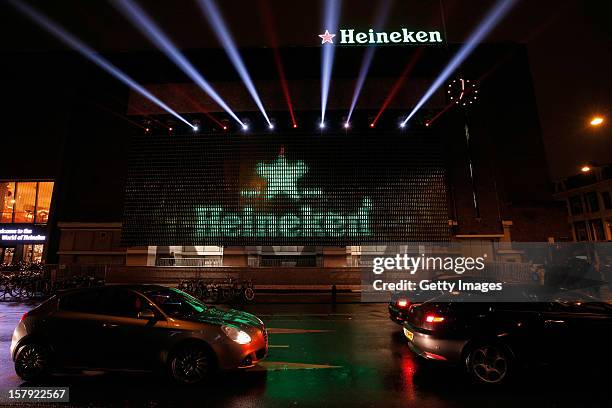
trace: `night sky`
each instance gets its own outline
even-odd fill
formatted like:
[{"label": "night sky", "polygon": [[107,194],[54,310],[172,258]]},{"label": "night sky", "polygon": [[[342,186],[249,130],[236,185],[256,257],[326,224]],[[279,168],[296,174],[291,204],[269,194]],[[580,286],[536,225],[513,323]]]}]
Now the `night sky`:
[{"label": "night sky", "polygon": [[[579,166],[584,163],[604,164],[612,162],[612,133],[610,125],[597,130],[587,128],[587,119],[595,113],[610,114],[612,83],[608,77],[611,71],[612,2],[604,0],[523,0],[488,38],[487,42],[519,42],[527,45],[551,178],[558,179],[578,172]],[[263,29],[265,21],[273,21],[279,46],[316,46],[321,24],[321,4],[314,1],[267,0],[272,16],[266,17],[261,0],[235,0],[218,2],[238,44],[245,47],[270,47]],[[96,1],[57,0],[53,2],[29,1],[101,52],[124,52],[148,50],[154,48],[106,2]],[[37,73],[39,80],[53,81],[53,75],[44,70],[45,60],[65,48],[4,4],[0,8],[0,49],[3,54],[0,86],[3,90],[16,79],[6,73],[15,72],[12,55],[36,52],[40,67]],[[194,1],[157,1],[139,1],[181,48],[210,48],[219,46]],[[449,43],[461,43],[493,2],[489,0],[443,0]],[[386,26],[388,30],[403,26],[415,26],[434,29],[442,29],[438,0],[396,0]],[[340,17],[340,27],[368,28],[379,2],[363,0],[345,0]],[[33,91],[21,77],[23,91]],[[8,97],[17,89],[9,86]],[[3,120],[11,120],[8,114]]]}]

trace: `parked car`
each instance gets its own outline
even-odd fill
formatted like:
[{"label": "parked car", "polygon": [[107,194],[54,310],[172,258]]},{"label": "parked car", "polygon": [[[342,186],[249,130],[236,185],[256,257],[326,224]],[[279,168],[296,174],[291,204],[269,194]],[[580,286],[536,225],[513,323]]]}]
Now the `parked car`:
[{"label": "parked car", "polygon": [[165,370],[177,381],[190,384],[201,382],[211,371],[250,367],[266,356],[268,349],[268,335],[263,322],[252,314],[235,310],[224,310],[209,306],[180,290],[156,285],[112,285],[103,287],[71,290],[54,296],[23,316],[14,331],[10,350],[17,375],[25,380],[34,380],[49,372],[71,369],[84,370]]},{"label": "parked car", "polygon": [[[600,302],[585,301],[576,296],[560,295],[556,301],[536,302],[513,302],[503,303],[487,302],[483,295],[447,294],[420,304],[413,304],[409,309],[407,318],[404,324],[404,332],[411,350],[422,358],[463,366],[477,382],[495,384],[505,382],[520,367],[537,363],[562,363],[567,365],[584,362],[594,364],[610,358],[609,335],[612,331],[612,305]],[[477,300],[468,298],[477,295]]]},{"label": "parked car", "polygon": [[[388,306],[389,316],[392,321],[402,326],[407,319],[410,306],[415,303],[421,303],[444,294],[442,290],[437,291],[427,290],[416,290],[412,291],[393,292]],[[475,276],[466,276],[455,274],[451,275],[442,275],[432,279],[432,282],[438,282],[442,281],[455,282],[461,280],[464,282],[494,282],[494,280],[490,278],[479,277]]]}]

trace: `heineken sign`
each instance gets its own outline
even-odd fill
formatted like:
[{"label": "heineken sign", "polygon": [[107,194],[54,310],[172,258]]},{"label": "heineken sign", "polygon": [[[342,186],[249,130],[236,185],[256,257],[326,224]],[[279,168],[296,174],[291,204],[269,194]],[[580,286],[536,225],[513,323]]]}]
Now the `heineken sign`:
[{"label": "heineken sign", "polygon": [[406,28],[402,28],[396,31],[379,31],[372,29],[365,31],[361,31],[351,28],[349,29],[340,29],[339,34],[331,33],[327,30],[322,34],[318,35],[321,39],[321,44],[356,45],[431,45],[439,44],[443,43],[443,37],[440,31],[417,31]]},{"label": "heineken sign", "polygon": [[[329,237],[364,238],[371,235],[369,217],[372,205],[370,198],[364,196],[355,211],[347,212],[314,210],[305,198],[315,201],[322,198],[324,193],[320,190],[307,190],[299,187],[298,181],[308,173],[308,166],[302,161],[288,161],[282,153],[270,163],[262,162],[256,165],[257,175],[266,181],[262,190],[242,190],[241,195],[246,198],[245,207],[239,212],[228,212],[221,206],[203,206],[197,208],[196,235],[202,238],[211,237],[282,237],[297,238]],[[255,203],[251,204],[250,200],[272,200],[276,198],[285,198],[297,203],[297,209],[280,214],[274,212],[256,210]]]},{"label": "heineken sign", "polygon": [[126,246],[167,245],[356,245],[361,243],[399,241],[439,241],[449,238],[445,174],[439,138],[433,133],[422,134],[416,133],[408,135],[320,135],[180,135],[148,137],[139,135],[134,139],[129,158],[124,210],[122,241]]}]

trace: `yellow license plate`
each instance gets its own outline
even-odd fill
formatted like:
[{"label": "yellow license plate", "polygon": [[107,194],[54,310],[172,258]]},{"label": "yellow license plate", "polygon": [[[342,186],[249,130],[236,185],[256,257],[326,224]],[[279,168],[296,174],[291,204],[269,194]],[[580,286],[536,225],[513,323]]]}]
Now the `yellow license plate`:
[{"label": "yellow license plate", "polygon": [[410,341],[412,341],[414,336],[413,332],[410,331],[404,328],[403,330],[406,337]]}]

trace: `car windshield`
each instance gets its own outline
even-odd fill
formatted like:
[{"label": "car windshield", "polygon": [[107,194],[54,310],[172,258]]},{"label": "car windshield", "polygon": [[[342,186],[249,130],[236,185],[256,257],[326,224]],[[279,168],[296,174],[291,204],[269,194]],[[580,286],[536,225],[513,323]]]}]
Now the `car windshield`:
[{"label": "car windshield", "polygon": [[170,316],[185,317],[205,312],[208,308],[208,306],[192,296],[179,290],[172,288],[163,288],[149,291],[145,293],[163,312]]}]

